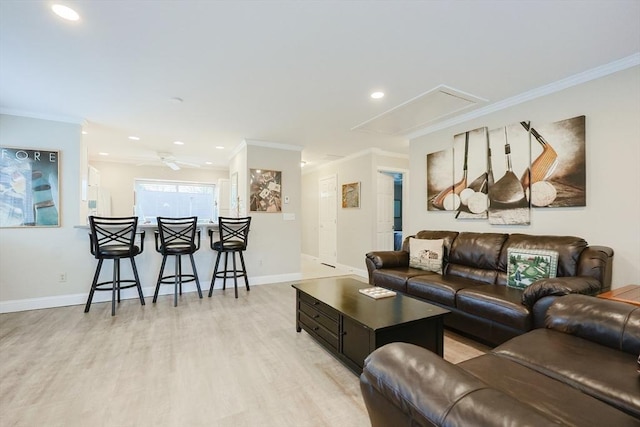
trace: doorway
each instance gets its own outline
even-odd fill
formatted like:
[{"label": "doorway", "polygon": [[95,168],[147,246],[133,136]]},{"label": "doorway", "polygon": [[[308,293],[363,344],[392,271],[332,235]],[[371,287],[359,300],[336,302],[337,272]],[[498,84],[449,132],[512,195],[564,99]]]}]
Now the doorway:
[{"label": "doorway", "polygon": [[335,267],[337,260],[337,179],[336,175],[331,175],[320,179],[319,184],[320,195],[319,210],[319,259],[321,263],[330,266]]},{"label": "doorway", "polygon": [[[405,222],[405,204],[407,199],[405,195],[408,188],[408,171],[383,168],[378,171],[378,230],[378,250],[401,250],[403,241],[403,225]],[[392,229],[391,237],[381,237],[381,233],[385,230]],[[387,187],[392,186],[392,191]]]}]

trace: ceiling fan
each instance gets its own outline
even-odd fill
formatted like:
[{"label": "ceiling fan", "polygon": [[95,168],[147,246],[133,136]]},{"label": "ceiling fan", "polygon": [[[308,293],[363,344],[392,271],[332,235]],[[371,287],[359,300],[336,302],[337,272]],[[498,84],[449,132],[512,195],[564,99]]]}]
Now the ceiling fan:
[{"label": "ceiling fan", "polygon": [[[179,170],[181,169],[180,165],[197,168],[201,166],[198,164],[186,162],[177,160],[173,154],[166,152],[157,152],[157,155],[161,163],[173,170]],[[145,164],[145,163],[137,165],[140,166]]]}]

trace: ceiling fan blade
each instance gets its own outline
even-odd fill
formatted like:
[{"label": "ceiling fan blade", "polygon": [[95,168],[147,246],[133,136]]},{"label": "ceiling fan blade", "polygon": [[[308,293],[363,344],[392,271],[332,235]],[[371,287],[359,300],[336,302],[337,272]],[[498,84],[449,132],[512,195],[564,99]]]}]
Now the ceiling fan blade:
[{"label": "ceiling fan blade", "polygon": [[200,168],[201,166],[201,165],[193,163],[186,162],[180,161],[175,161],[176,164],[187,166],[196,168]]},{"label": "ceiling fan blade", "polygon": [[173,170],[176,171],[182,169],[176,163],[171,161],[165,161],[167,160],[163,161],[164,164]]}]

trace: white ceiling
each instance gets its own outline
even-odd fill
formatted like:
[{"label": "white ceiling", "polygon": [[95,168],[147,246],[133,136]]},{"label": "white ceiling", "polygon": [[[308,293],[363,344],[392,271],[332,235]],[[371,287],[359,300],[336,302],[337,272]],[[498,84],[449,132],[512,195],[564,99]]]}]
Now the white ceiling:
[{"label": "white ceiling", "polygon": [[[359,131],[351,129],[442,85],[487,101],[472,105],[471,109],[490,105],[568,77],[640,53],[640,0],[539,1],[215,1],[197,0],[59,1],[73,7],[82,17],[77,23],[63,21],[50,11],[51,1],[0,0],[0,107],[2,112],[85,123],[90,158],[98,159],[100,150],[111,154],[102,160],[144,162],[157,160],[156,151],[171,152],[179,160],[191,163],[211,162],[225,166],[230,155],[243,138],[303,146],[302,159],[313,165],[374,147],[393,152],[408,153],[408,136]],[[381,101],[368,98],[375,89],[387,94]],[[142,138],[136,142],[126,139],[130,134]],[[174,140],[186,142],[182,147],[172,144]],[[173,97],[183,98],[183,103],[172,102]],[[423,122],[433,124],[434,120],[425,117]]]}]

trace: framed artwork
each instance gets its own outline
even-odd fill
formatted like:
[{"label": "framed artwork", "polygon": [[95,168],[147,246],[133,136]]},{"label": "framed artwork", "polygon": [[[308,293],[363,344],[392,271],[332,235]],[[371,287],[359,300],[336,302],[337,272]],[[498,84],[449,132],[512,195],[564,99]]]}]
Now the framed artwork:
[{"label": "framed artwork", "polygon": [[257,169],[250,169],[250,202],[249,204],[251,212],[263,212],[276,213],[282,211],[281,194],[281,188],[282,172],[269,170]]},{"label": "framed artwork", "polygon": [[6,147],[0,147],[0,227],[60,227],[59,165],[59,151]]},{"label": "framed artwork", "polygon": [[354,182],[356,183],[342,184],[342,208],[360,208],[360,182]]}]

